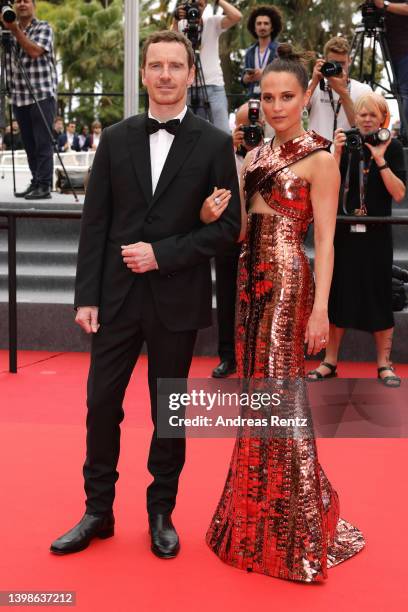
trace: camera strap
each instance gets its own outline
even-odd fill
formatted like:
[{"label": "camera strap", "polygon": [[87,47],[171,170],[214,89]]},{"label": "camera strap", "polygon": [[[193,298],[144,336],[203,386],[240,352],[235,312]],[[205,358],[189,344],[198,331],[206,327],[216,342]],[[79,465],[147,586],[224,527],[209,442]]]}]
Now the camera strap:
[{"label": "camera strap", "polygon": [[[338,124],[338,117],[342,104],[340,96],[337,102],[337,104],[335,107],[332,89],[327,83],[327,89],[329,96],[331,106],[334,114],[333,129],[333,135],[337,128]],[[348,80],[347,86],[350,94],[350,82]]]},{"label": "camera strap", "polygon": [[[362,149],[359,152],[360,157],[359,162],[359,192],[360,208],[358,214],[362,216],[367,215],[366,201],[366,197],[368,182],[368,177],[373,158],[371,156],[367,163]],[[347,211],[347,200],[350,187],[350,174],[352,153],[349,149],[348,154],[347,167],[342,198],[342,207],[344,215],[356,214],[354,210],[352,214]]]}]

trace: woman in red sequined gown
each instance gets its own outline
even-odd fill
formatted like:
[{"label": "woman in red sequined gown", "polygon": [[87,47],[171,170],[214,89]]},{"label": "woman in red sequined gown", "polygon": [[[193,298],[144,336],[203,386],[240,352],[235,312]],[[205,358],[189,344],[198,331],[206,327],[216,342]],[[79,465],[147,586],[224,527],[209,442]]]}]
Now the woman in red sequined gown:
[{"label": "woman in red sequined gown", "polygon": [[[308,100],[308,77],[300,56],[294,53],[289,45],[280,45],[276,59],[265,69],[261,84],[263,109],[266,119],[275,130],[276,135],[272,143],[263,144],[247,155],[241,178],[243,204],[243,244],[239,262],[236,325],[236,345],[238,373],[242,379],[274,379],[304,381],[304,342],[309,353],[319,352],[327,341],[329,329],[327,306],[333,266],[333,243],[339,187],[339,172],[334,158],[326,151],[330,143],[313,132],[304,132],[300,116]],[[359,530],[339,517],[338,495],[332,487],[319,463],[314,437],[258,438],[247,433],[237,437],[224,489],[206,536],[207,544],[223,561],[238,568],[280,578],[308,582],[318,581],[327,577],[327,569],[349,558],[364,547],[364,538]],[[303,244],[305,233],[314,218],[316,288]]]}]

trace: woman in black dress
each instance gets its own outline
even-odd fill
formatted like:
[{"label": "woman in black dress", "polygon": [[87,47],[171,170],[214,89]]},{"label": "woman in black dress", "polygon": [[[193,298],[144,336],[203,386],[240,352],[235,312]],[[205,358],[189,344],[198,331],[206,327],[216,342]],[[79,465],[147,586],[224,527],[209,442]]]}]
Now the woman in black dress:
[{"label": "woman in black dress", "polygon": [[[376,341],[378,378],[386,386],[399,386],[401,381],[395,374],[390,359],[394,321],[392,306],[392,273],[393,251],[391,225],[379,224],[353,226],[338,223],[334,242],[335,250],[334,270],[329,302],[330,335],[324,359],[317,369],[308,373],[308,381],[316,381],[335,376],[340,345],[345,329],[350,328],[372,332]],[[399,203],[405,196],[405,176],[403,150],[399,141],[392,139],[375,147],[367,143],[363,145],[364,177],[364,202],[366,211],[361,209],[359,178],[360,151],[352,151],[351,157],[348,195],[343,199],[348,157],[348,151],[345,145],[346,137],[342,128],[335,132],[334,154],[340,166],[342,181],[338,214],[367,214],[371,216],[391,216],[392,199]],[[376,131],[383,126],[389,116],[388,105],[383,97],[370,92],[359,98],[355,105],[356,126],[363,135]]]}]

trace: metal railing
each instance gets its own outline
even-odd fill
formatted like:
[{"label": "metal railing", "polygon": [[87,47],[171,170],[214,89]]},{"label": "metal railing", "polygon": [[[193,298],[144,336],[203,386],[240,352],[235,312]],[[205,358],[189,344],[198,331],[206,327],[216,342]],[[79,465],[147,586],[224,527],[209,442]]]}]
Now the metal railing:
[{"label": "metal railing", "polygon": [[[9,373],[17,373],[17,267],[16,226],[16,218],[56,219],[80,219],[83,213],[79,211],[57,210],[43,210],[23,209],[19,210],[7,208],[0,209],[0,218],[5,218],[6,222],[0,223],[0,230],[6,230],[8,235],[8,312],[9,334]],[[336,220],[340,223],[357,224],[379,224],[408,225],[408,216],[382,217],[362,216],[338,216]]]}]

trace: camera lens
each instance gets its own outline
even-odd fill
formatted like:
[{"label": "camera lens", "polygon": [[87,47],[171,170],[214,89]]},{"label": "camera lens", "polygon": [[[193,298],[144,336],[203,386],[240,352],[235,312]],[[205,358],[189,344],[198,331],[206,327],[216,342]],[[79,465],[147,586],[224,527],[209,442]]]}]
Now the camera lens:
[{"label": "camera lens", "polygon": [[378,140],[382,143],[387,142],[389,139],[391,135],[390,131],[386,128],[383,128],[379,129],[377,134]]},{"label": "camera lens", "polygon": [[329,78],[329,77],[338,76],[342,74],[342,66],[339,62],[333,61],[328,61],[323,64],[320,70],[324,77]]}]

